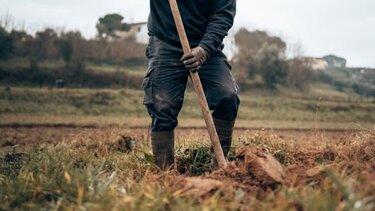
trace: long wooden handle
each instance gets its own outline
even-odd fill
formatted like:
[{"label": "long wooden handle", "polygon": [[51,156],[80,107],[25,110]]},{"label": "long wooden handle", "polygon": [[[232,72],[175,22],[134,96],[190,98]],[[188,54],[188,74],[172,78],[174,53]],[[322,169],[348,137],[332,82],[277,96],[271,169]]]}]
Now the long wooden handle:
[{"label": "long wooden handle", "polygon": [[[190,72],[191,78],[193,85],[198,97],[199,102],[209,135],[211,140],[215,156],[217,161],[220,168],[224,167],[227,165],[221,146],[214,124],[204,92],[198,72]],[[169,0],[169,2],[172,12],[178,33],[183,50],[185,54],[190,53],[191,49],[189,43],[185,30],[178,6],[176,0]]]}]

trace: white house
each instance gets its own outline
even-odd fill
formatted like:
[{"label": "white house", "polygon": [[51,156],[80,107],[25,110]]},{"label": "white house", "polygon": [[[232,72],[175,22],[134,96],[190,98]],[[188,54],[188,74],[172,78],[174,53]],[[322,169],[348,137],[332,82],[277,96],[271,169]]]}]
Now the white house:
[{"label": "white house", "polygon": [[111,40],[123,40],[135,37],[137,41],[137,42],[146,43],[147,43],[147,38],[144,37],[147,36],[147,23],[145,22],[141,22],[139,23],[135,23],[129,24],[130,26],[130,30],[126,31],[122,31],[118,30],[113,32],[114,37],[111,37]]}]

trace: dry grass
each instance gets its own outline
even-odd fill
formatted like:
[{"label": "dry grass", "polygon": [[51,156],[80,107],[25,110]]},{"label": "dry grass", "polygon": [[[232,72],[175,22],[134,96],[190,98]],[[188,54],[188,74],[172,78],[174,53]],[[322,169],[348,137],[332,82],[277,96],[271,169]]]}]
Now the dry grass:
[{"label": "dry grass", "polygon": [[[66,89],[15,87],[0,87],[0,115],[56,116],[69,117],[73,116],[88,117],[101,117],[99,116],[129,118],[148,117],[147,111],[142,104],[143,94],[143,90],[125,89]],[[311,96],[307,94],[290,90],[276,93],[270,92],[259,93],[248,92],[240,93],[241,103],[238,120],[246,120],[270,122],[274,121],[283,123],[294,122],[298,123],[305,122],[314,122],[318,124],[324,124],[344,123],[349,124],[355,123],[368,124],[375,122],[375,117],[373,114],[375,110],[375,105],[370,98],[361,99],[353,98],[339,98],[315,95]],[[180,117],[190,119],[201,118],[201,112],[198,106],[195,93],[191,92],[187,92]]]},{"label": "dry grass", "polygon": [[[235,140],[235,148],[242,146],[259,147],[271,153],[286,167],[287,179],[285,184],[265,187],[257,184],[250,178],[239,178],[232,174],[210,174],[208,166],[211,158],[209,146],[206,138],[192,136],[178,142],[176,170],[168,173],[159,173],[153,168],[149,145],[145,138],[131,131],[118,129],[99,130],[95,129],[73,134],[62,142],[58,141],[51,144],[39,144],[32,146],[3,146],[0,151],[1,162],[0,185],[0,209],[45,209],[68,210],[77,209],[100,210],[108,209],[119,210],[239,210],[375,210],[375,131],[361,132],[332,139],[320,134],[296,141],[286,138],[281,138],[273,133],[263,131],[245,134]],[[137,140],[135,151],[127,153],[118,146],[119,135],[134,136]],[[198,188],[192,186],[193,181],[205,182]],[[230,160],[235,164],[238,160],[231,151]]]},{"label": "dry grass", "polygon": [[[56,127],[62,126],[77,127],[112,127],[141,128],[148,128],[150,124],[150,118],[148,117],[107,116],[72,116],[38,115],[16,114],[0,114],[0,126],[15,126],[17,125],[22,126],[39,127],[43,126]],[[254,130],[266,129],[271,130],[334,130],[338,131],[343,130],[369,130],[374,127],[374,123],[368,122],[331,122],[297,121],[252,120],[241,119],[236,121],[236,128],[243,130],[249,129]],[[203,119],[193,118],[179,118],[179,128],[186,129],[194,128],[199,129],[205,128],[205,123]]]}]

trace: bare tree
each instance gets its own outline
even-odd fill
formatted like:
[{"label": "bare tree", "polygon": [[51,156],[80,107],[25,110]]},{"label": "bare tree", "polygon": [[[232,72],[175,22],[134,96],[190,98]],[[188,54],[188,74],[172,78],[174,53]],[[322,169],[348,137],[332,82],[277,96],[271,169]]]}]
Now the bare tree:
[{"label": "bare tree", "polygon": [[0,15],[0,27],[1,27],[7,31],[11,31],[13,29],[14,25],[14,20],[13,16],[8,12],[10,11],[6,11],[4,14]]},{"label": "bare tree", "polygon": [[286,82],[288,86],[296,87],[297,88],[301,90],[305,90],[309,88],[309,82],[312,80],[314,73],[312,69],[312,65],[313,59],[311,58],[305,58],[303,55],[303,49],[300,43],[296,42],[298,43],[293,44],[292,50],[292,54],[293,58],[287,62],[287,77]]}]

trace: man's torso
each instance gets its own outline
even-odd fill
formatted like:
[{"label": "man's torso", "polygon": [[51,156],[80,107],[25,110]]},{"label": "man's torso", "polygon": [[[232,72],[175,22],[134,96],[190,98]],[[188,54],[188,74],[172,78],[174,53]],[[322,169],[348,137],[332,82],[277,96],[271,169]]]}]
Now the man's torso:
[{"label": "man's torso", "polygon": [[[212,5],[214,0],[178,0],[178,4],[184,24],[186,32],[190,42],[191,46],[197,46],[201,40],[205,33],[207,28],[210,16],[212,12]],[[179,39],[169,4],[169,1],[165,0],[150,0],[150,13],[149,17],[148,26],[149,34],[157,37],[161,40],[167,42],[172,45],[176,46],[180,46]]]}]

